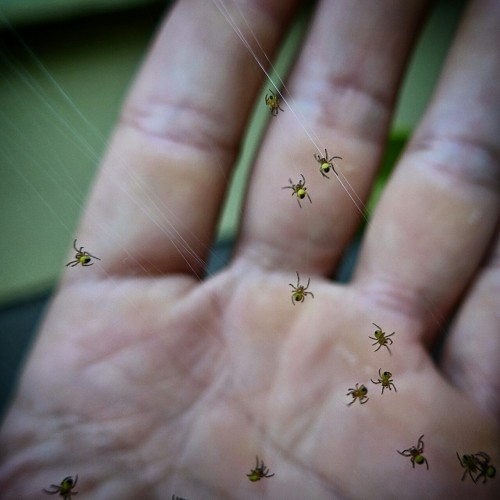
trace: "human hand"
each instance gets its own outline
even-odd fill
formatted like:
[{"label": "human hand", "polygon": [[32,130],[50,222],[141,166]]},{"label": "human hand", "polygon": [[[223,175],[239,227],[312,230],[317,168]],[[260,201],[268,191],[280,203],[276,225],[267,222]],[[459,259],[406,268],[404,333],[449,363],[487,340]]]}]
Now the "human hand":
[{"label": "human hand", "polygon": [[[214,2],[180,1],[164,24],[128,100],[92,194],[77,239],[102,260],[92,267],[68,269],[33,349],[0,437],[0,491],[8,498],[25,498],[76,472],[80,496],[91,498],[235,498],[469,498],[498,492],[498,478],[485,485],[463,481],[456,453],[488,452],[494,464],[499,464],[499,285],[498,255],[500,88],[499,32],[500,10],[496,2],[476,1],[468,11],[430,107],[402,158],[368,226],[353,279],[345,286],[328,281],[360,222],[359,211],[338,180],[347,180],[359,199],[367,200],[381,157],[403,68],[424,12],[424,2],[414,0],[391,8],[375,3],[321,2],[304,46],[287,84],[294,104],[272,120],[255,163],[235,254],[228,268],[211,278],[201,279],[222,201],[244,128],[262,82],[262,73]],[[274,0],[240,7],[266,53],[273,53],[297,3]],[[339,177],[322,178],[312,156],[324,146],[343,157]],[[281,187],[304,171],[312,201],[300,207]],[[414,445],[423,433],[429,470],[396,453]],[[289,299],[297,270],[315,295],[294,306]],[[392,356],[383,348],[374,353],[372,322],[393,335]],[[437,367],[427,352],[451,319],[443,358]],[[258,455],[276,476],[253,483],[246,478]],[[380,368],[392,371],[397,392],[384,391],[370,382]],[[347,388],[364,382],[370,400],[348,406]]]}]

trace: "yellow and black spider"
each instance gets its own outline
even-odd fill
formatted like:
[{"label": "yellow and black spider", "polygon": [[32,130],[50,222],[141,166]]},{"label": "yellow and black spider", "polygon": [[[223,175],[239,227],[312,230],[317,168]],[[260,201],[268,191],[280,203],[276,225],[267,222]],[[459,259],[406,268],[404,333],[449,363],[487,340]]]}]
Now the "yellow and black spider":
[{"label": "yellow and black spider", "polygon": [[78,479],[78,475],[75,475],[74,481],[72,476],[68,476],[63,479],[59,485],[51,484],[50,486],[52,490],[43,489],[44,492],[50,495],[58,494],[65,500],[71,500],[71,496],[76,494],[79,492],[72,491],[76,486]]},{"label": "yellow and black spider", "polygon": [[333,162],[334,159],[343,159],[339,156],[333,156],[329,159],[327,149],[325,149],[325,155],[324,157],[316,153],[313,155],[315,159],[320,165],[320,172],[324,177],[329,178],[326,174],[332,169],[334,173],[338,176],[338,174],[335,169],[335,166]]},{"label": "yellow and black spider", "polygon": [[91,259],[102,260],[97,257],[93,255],[88,252],[83,250],[84,247],[77,248],[76,245],[77,240],[75,238],[73,245],[76,253],[75,255],[75,259],[67,264],[66,265],[67,268],[69,266],[74,267],[80,263],[83,267],[87,267],[93,265],[93,262],[91,262]]},{"label": "yellow and black spider", "polygon": [[260,461],[260,467],[259,464],[259,460],[257,455],[256,460],[256,467],[248,474],[246,474],[250,481],[254,482],[258,481],[263,478],[269,478],[275,475],[274,474],[269,474],[269,470],[264,464],[263,460]]},{"label": "yellow and black spider", "polygon": [[[492,479],[496,474],[496,469],[490,463],[490,458],[488,454],[482,451],[475,454],[464,454],[461,458],[457,451],[457,457],[461,465],[465,469],[462,478],[462,482],[468,473],[474,483],[477,483],[478,479],[483,478],[483,483],[486,483],[488,478]],[[472,475],[476,472],[476,476]]]},{"label": "yellow and black spider", "polygon": [[362,385],[358,387],[359,383],[355,383],[355,388],[349,388],[348,390],[349,392],[345,395],[349,396],[353,396],[353,400],[349,403],[346,405],[348,406],[352,405],[356,400],[357,399],[359,399],[360,404],[362,404],[366,403],[369,399],[367,396],[368,390],[362,383]]},{"label": "yellow and black spider", "polygon": [[301,207],[300,201],[306,197],[306,195],[309,200],[312,204],[312,200],[307,192],[307,188],[305,185],[305,177],[301,174],[302,180],[301,178],[295,185],[290,177],[289,181],[290,185],[288,186],[283,186],[282,189],[292,189],[292,196],[296,194],[299,207]]},{"label": "yellow and black spider", "polygon": [[374,323],[371,323],[378,328],[374,333],[375,337],[368,337],[371,339],[376,341],[372,345],[380,344],[374,352],[377,352],[382,346],[386,347],[390,354],[392,354],[390,349],[387,345],[392,345],[393,341],[390,337],[396,333],[394,332],[388,335],[381,329],[381,327]]},{"label": "yellow and black spider", "polygon": [[413,446],[407,449],[402,451],[396,450],[399,454],[406,457],[410,457],[411,462],[414,469],[415,467],[415,463],[419,465],[425,463],[428,471],[429,467],[428,462],[426,458],[425,458],[423,454],[424,448],[424,444],[423,439],[424,435],[421,435],[418,440],[417,446]]},{"label": "yellow and black spider", "polygon": [[372,378],[371,381],[375,384],[381,384],[382,388],[382,393],[381,391],[382,395],[386,387],[387,389],[392,390],[391,385],[394,389],[396,393],[398,391],[397,390],[393,382],[392,377],[392,373],[388,371],[384,371],[382,374],[380,367],[378,371],[379,376],[379,380],[375,382]]},{"label": "yellow and black spider", "polygon": [[310,278],[309,278],[306,286],[300,285],[300,278],[298,272],[296,272],[297,276],[297,284],[296,286],[291,283],[289,284],[292,288],[292,295],[291,299],[294,306],[296,302],[304,302],[306,296],[310,294],[313,299],[315,295],[311,292],[307,291],[310,283]]},{"label": "yellow and black spider", "polygon": [[270,89],[269,88],[270,95],[266,94],[265,98],[265,102],[267,106],[268,106],[270,110],[272,115],[275,116],[277,115],[279,111],[285,111],[280,107],[279,102],[279,95]]}]

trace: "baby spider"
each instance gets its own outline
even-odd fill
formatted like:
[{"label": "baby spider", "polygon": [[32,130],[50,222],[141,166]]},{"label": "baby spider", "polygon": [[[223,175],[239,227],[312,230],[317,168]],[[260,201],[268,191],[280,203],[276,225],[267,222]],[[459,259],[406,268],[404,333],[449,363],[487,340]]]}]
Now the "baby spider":
[{"label": "baby spider", "polygon": [[349,392],[345,395],[349,396],[353,396],[353,400],[349,403],[346,405],[348,406],[352,405],[356,400],[357,399],[359,399],[360,404],[362,404],[366,403],[369,399],[367,396],[368,390],[364,385],[361,385],[358,389],[358,383],[356,383],[354,388],[349,388],[348,390]]},{"label": "baby spider", "polygon": [[300,285],[300,278],[298,272],[296,272],[297,276],[297,284],[295,287],[292,283],[288,284],[292,287],[292,297],[291,295],[292,304],[295,305],[295,302],[304,302],[306,295],[311,295],[313,299],[315,295],[311,292],[307,292],[310,282],[310,278],[309,278],[306,286]]},{"label": "baby spider", "polygon": [[374,333],[375,337],[368,337],[371,339],[377,341],[372,344],[372,346],[379,344],[378,348],[373,352],[377,352],[382,346],[386,347],[390,354],[392,354],[390,349],[387,344],[392,345],[393,341],[390,337],[396,333],[394,332],[388,335],[382,331],[381,327],[374,323],[371,323],[378,328]]},{"label": "baby spider", "polygon": [[59,496],[63,497],[66,500],[71,500],[71,496],[76,494],[79,492],[72,492],[73,488],[75,488],[78,479],[78,475],[76,475],[74,481],[72,476],[65,477],[59,485],[52,484],[51,487],[54,490],[50,491],[44,488],[43,491],[48,494],[51,495],[59,493]]},{"label": "baby spider", "polygon": [[75,260],[72,261],[65,265],[68,266],[74,267],[79,264],[85,267],[87,267],[94,264],[90,262],[92,258],[99,260],[102,260],[97,257],[92,255],[86,251],[83,251],[83,246],[77,249],[76,244],[77,240],[75,238],[73,246],[76,252],[75,256]]},{"label": "baby spider", "polygon": [[427,459],[423,456],[424,446],[423,439],[424,435],[421,435],[418,440],[417,447],[413,446],[403,451],[395,450],[400,454],[406,457],[410,457],[413,469],[415,466],[415,462],[419,465],[425,463],[428,471],[429,467]]},{"label": "baby spider", "polygon": [[[482,451],[472,455],[463,455],[462,459],[461,461],[457,452],[457,456],[461,464],[466,470],[462,477],[463,481],[467,471],[475,483],[482,477],[485,484],[488,478],[492,479],[496,474],[496,468],[490,464],[490,459],[489,455]],[[475,478],[472,476],[472,472],[478,472]]]},{"label": "baby spider", "polygon": [[265,99],[265,103],[269,108],[271,112],[272,115],[275,116],[278,114],[279,110],[283,112],[285,111],[279,106],[279,95],[270,89],[269,90],[271,94],[272,95],[266,94]]},{"label": "baby spider", "polygon": [[398,391],[393,383],[392,377],[392,373],[388,371],[384,371],[381,375],[381,369],[379,368],[378,372],[379,376],[379,380],[375,382],[372,378],[371,381],[375,384],[381,384],[382,386],[382,395],[386,387],[387,388],[392,391],[391,387],[391,385],[394,389],[396,393]]},{"label": "baby spider", "polygon": [[478,473],[478,475],[481,473],[477,460],[474,455],[470,455],[464,454],[461,459],[457,451],[456,453],[457,457],[461,465],[465,470],[462,476],[461,480],[463,481],[468,473],[475,484],[478,476],[475,477],[474,478],[473,473]]},{"label": "baby spider", "polygon": [[306,195],[309,200],[312,204],[312,200],[307,192],[307,188],[305,185],[305,179],[301,173],[302,180],[299,180],[295,185],[291,179],[289,179],[290,185],[282,187],[282,189],[293,189],[292,196],[297,194],[297,200],[300,208],[301,207],[300,200],[306,198]]},{"label": "baby spider", "polygon": [[256,468],[251,470],[250,474],[246,474],[250,481],[254,482],[258,481],[263,478],[269,478],[275,475],[274,474],[269,474],[269,470],[264,464],[263,460],[261,460],[260,465],[259,467],[259,460],[257,455],[256,460]]},{"label": "baby spider", "polygon": [[323,157],[316,153],[313,155],[315,159],[320,165],[320,172],[324,177],[329,178],[326,174],[332,169],[334,173],[338,176],[334,166],[333,159],[343,159],[339,156],[334,156],[328,159],[328,153],[325,148],[325,156]]}]

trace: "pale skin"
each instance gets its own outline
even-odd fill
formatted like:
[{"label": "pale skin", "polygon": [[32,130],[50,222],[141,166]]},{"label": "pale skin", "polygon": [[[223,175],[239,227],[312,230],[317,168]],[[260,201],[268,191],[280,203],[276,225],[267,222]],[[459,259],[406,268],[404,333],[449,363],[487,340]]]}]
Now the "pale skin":
[{"label": "pale skin", "polygon": [[[432,100],[370,220],[352,281],[342,286],[328,280],[359,222],[360,215],[335,178],[323,179],[313,158],[314,147],[289,108],[272,119],[254,166],[235,252],[229,266],[215,277],[198,279],[207,257],[227,183],[251,108],[263,83],[262,72],[212,2],[180,0],[163,23],[127,101],[75,237],[102,259],[90,268],[68,268],[35,343],[0,434],[0,490],[4,498],[43,498],[41,489],[77,473],[79,498],[170,498],[172,494],[188,498],[471,498],[498,494],[499,478],[482,485],[464,482],[456,454],[487,452],[499,469],[500,279],[498,236],[500,171],[498,141],[500,134],[500,5],[494,1],[474,1],[467,9]],[[313,130],[330,153],[344,158],[338,165],[360,198],[366,200],[379,164],[404,65],[424,14],[425,2],[359,2],[321,1],[287,84],[306,128]],[[267,53],[272,55],[294,11],[295,1],[246,1],[239,6]],[[300,211],[279,187],[311,164],[307,177],[315,203]],[[288,285],[297,273],[310,277],[315,299],[291,306]],[[399,392],[382,395],[370,381],[381,365],[394,374]],[[429,471],[395,452],[413,446],[423,433]],[[391,351],[372,352],[373,322],[394,335]],[[370,401],[348,407],[347,389],[357,383],[368,386]],[[440,364],[432,364],[428,350],[451,319]],[[246,478],[258,456],[275,476],[252,483]],[[168,219],[178,232],[160,230]],[[186,240],[192,253],[178,246]]]}]

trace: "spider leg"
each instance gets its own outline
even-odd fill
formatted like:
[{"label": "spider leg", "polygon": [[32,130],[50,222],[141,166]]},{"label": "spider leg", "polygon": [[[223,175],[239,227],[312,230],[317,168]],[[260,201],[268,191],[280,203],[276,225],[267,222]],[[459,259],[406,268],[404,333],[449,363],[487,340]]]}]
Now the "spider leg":
[{"label": "spider leg", "polygon": [[56,490],[52,491],[50,491],[44,488],[43,491],[48,494],[51,495],[59,493],[59,486],[53,485],[50,486],[53,487],[57,488]]},{"label": "spider leg", "polygon": [[338,159],[342,159],[342,157],[338,156],[333,156],[328,160],[331,165],[331,167],[336,175],[338,176],[338,174],[335,169],[335,166],[333,160]]},{"label": "spider leg", "polygon": [[424,446],[423,439],[424,435],[421,435],[418,440],[417,447],[418,445],[418,450],[419,452],[423,452],[424,450]]}]

